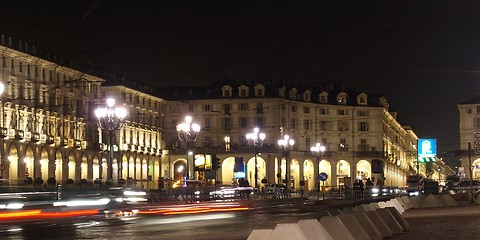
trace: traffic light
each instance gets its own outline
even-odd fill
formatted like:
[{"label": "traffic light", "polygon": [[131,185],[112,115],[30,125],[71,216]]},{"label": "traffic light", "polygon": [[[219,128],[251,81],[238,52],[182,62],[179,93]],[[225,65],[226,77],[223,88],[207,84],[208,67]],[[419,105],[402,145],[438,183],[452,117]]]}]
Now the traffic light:
[{"label": "traffic light", "polygon": [[212,170],[218,170],[221,166],[220,158],[216,157],[215,153],[213,156],[212,154]]}]

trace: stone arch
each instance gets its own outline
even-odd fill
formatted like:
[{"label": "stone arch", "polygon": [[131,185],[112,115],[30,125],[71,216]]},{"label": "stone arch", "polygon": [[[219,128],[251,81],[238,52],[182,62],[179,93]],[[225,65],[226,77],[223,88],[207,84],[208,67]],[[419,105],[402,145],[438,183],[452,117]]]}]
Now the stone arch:
[{"label": "stone arch", "polygon": [[45,182],[47,181],[49,177],[54,177],[54,161],[50,161],[49,159],[49,155],[47,150],[46,147],[42,147],[40,150],[40,158],[39,162],[40,164],[40,168],[41,176],[40,176],[44,181]]},{"label": "stone arch", "polygon": [[350,163],[344,160],[340,160],[337,164],[336,169],[338,181],[338,185],[341,186],[347,185],[351,185],[351,179],[350,182],[344,182],[344,178],[346,177],[350,177]]},{"label": "stone arch", "polygon": [[[19,153],[17,146],[13,144],[10,144],[8,151],[7,158],[7,162],[8,176],[7,176],[10,180],[12,184],[19,184],[21,180],[20,175],[24,173],[24,169],[25,165],[19,161],[19,157],[18,153]],[[22,178],[23,180],[23,175]]]},{"label": "stone arch", "polygon": [[290,162],[290,178],[291,184],[289,185],[295,189],[299,189],[300,187],[300,165],[298,160],[296,159],[291,159]]},{"label": "stone arch", "polygon": [[[246,171],[246,178],[249,182],[251,186],[255,186],[255,157],[251,157],[247,162]],[[267,166],[266,167],[266,162],[262,157],[258,156],[257,157],[257,162],[258,182],[258,187],[262,186],[261,181],[262,179],[267,178],[266,174],[266,170]]]},{"label": "stone arch", "polygon": [[71,152],[67,153],[68,158],[67,161],[67,170],[68,174],[67,179],[73,179],[75,182],[76,183],[78,179],[77,178],[76,173],[77,173],[76,169],[77,165],[74,153],[73,151],[69,151]]},{"label": "stone arch", "polygon": [[235,157],[228,157],[222,161],[221,162],[221,172],[222,176],[221,180],[221,184],[226,185],[231,185],[235,180],[234,171],[235,161]]},{"label": "stone arch", "polygon": [[331,186],[332,186],[332,182],[331,177],[332,177],[331,164],[328,160],[322,159],[319,164],[319,173],[326,172],[328,176],[327,180],[321,183],[323,187],[323,183],[326,187]]},{"label": "stone arch", "polygon": [[89,179],[88,172],[89,166],[86,153],[84,153],[86,152],[82,153],[80,161],[80,170],[81,168],[80,175],[80,179]]},{"label": "stone arch", "polygon": [[182,185],[183,183],[182,181],[185,179],[186,175],[187,168],[186,165],[186,160],[181,158],[176,160],[172,162],[173,170],[173,180],[172,178],[173,183],[173,187],[177,187]]},{"label": "stone arch", "polygon": [[92,162],[92,178],[93,180],[100,179],[101,177],[101,167],[100,169],[101,163],[99,159],[99,155],[95,154],[93,157]]},{"label": "stone arch", "polygon": [[305,181],[305,185],[308,190],[313,190],[315,189],[316,179],[314,165],[313,161],[309,159],[306,159],[303,164],[303,180]]},{"label": "stone arch", "polygon": [[359,160],[356,166],[356,171],[355,178],[364,181],[366,181],[367,178],[371,178],[371,165],[369,161],[363,160]]},{"label": "stone arch", "polygon": [[135,179],[135,160],[133,155],[134,154],[130,155],[128,163],[128,173],[127,178],[134,179]]},{"label": "stone arch", "polygon": [[64,180],[66,180],[64,176],[64,168],[63,155],[61,150],[60,149],[56,149],[55,154],[55,178],[58,184],[59,183],[63,183]]},{"label": "stone arch", "polygon": [[121,169],[122,169],[121,171],[122,175],[121,177],[122,179],[126,179],[128,176],[128,168],[129,166],[128,161],[128,157],[125,153],[123,156],[122,154],[122,160],[121,165],[122,163]]},{"label": "stone arch", "polygon": [[23,157],[23,161],[25,165],[25,178],[28,177],[32,177],[30,178],[35,179],[37,176],[40,177],[40,169],[36,166],[40,164],[36,162],[35,156],[34,151],[31,145],[26,145],[25,148],[24,156]]}]

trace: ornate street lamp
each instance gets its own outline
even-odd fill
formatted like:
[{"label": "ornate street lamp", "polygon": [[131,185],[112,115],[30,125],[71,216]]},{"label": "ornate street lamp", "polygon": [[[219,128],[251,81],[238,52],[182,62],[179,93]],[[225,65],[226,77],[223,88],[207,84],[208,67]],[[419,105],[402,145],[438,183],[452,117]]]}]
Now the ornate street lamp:
[{"label": "ornate street lamp", "polygon": [[319,199],[320,191],[319,172],[320,174],[319,167],[320,159],[323,155],[326,149],[326,147],[317,142],[316,145],[311,147],[310,149],[314,156],[316,156],[318,172],[315,176],[315,180],[317,191],[317,200]]},{"label": "ornate street lamp", "polygon": [[[0,164],[1,176],[4,177],[3,172],[5,169],[5,165],[4,156],[3,151],[4,153],[4,139],[7,135],[7,130],[4,126],[4,116],[5,118],[3,103],[3,98],[2,98],[1,98],[2,106],[2,110],[1,112],[2,116],[1,121],[2,121],[0,129],[0,137],[1,141],[0,145]],[[4,93],[5,86],[2,81],[1,83],[0,81],[0,97],[4,96],[3,95],[3,91]]]},{"label": "ornate street lamp", "polygon": [[284,138],[279,140],[278,139],[278,144],[282,149],[282,155],[284,155],[286,160],[285,175],[286,193],[287,197],[288,195],[289,177],[288,177],[290,173],[289,172],[290,169],[288,159],[290,152],[293,148],[295,142],[294,139],[290,139],[289,135],[284,135]]},{"label": "ornate street lamp", "polygon": [[[123,127],[127,113],[127,110],[123,107],[115,107],[115,99],[109,97],[106,101],[106,107],[100,107],[95,110],[95,115],[98,120],[98,126],[102,129],[108,131],[109,141],[109,152],[107,177],[107,181],[113,184],[113,136],[114,132]],[[122,178],[118,174],[118,179]]]},{"label": "ornate street lamp", "polygon": [[252,133],[250,133],[246,134],[246,138],[248,142],[248,144],[254,148],[254,153],[255,159],[254,164],[255,162],[255,188],[258,189],[258,175],[257,156],[259,148],[261,148],[264,142],[266,136],[265,133],[263,133],[259,132],[259,128],[257,127],[255,128],[254,129]]},{"label": "ornate street lamp", "polygon": [[176,128],[178,135],[179,140],[182,141],[186,142],[186,173],[185,180],[189,180],[190,174],[190,170],[188,153],[192,143],[197,140],[198,134],[201,129],[200,125],[192,122],[192,117],[190,116],[186,116],[185,118],[185,122],[177,125]]}]

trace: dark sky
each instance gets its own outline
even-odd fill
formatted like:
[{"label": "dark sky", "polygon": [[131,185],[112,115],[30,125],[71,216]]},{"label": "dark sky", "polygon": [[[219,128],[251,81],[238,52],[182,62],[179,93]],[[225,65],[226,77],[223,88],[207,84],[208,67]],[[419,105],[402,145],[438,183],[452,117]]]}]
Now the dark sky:
[{"label": "dark sky", "polygon": [[285,3],[273,1],[181,1],[167,4],[162,1],[124,1],[102,0],[54,1],[20,1],[8,0],[1,5],[0,32],[13,36],[70,59],[74,63],[102,66],[135,80],[158,86],[174,83],[178,85],[196,85],[229,78],[244,80],[288,80],[314,84],[334,80],[369,94],[384,94],[398,114],[401,120],[412,125],[420,138],[437,138],[439,152],[454,151],[459,146],[457,104],[477,93],[480,64],[480,1],[453,1],[441,0],[419,1],[292,1]]}]

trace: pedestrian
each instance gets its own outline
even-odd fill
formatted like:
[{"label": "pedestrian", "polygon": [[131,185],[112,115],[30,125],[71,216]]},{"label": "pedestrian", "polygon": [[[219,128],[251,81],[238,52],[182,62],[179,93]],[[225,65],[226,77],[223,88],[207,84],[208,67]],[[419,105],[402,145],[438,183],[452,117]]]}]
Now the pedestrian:
[{"label": "pedestrian", "polygon": [[364,197],[364,185],[363,180],[359,180],[360,195],[362,197]]}]

